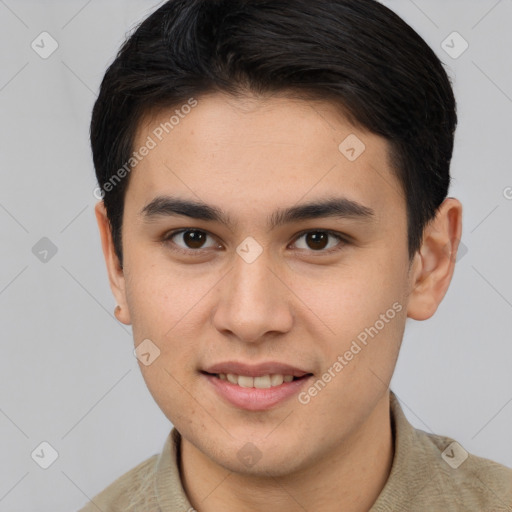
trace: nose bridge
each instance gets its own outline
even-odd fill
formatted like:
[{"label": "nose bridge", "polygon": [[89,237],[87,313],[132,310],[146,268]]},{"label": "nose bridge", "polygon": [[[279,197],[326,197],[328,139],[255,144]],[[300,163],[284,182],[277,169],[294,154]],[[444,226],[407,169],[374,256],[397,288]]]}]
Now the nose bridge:
[{"label": "nose bridge", "polygon": [[242,256],[235,258],[235,267],[232,273],[230,287],[230,294],[235,306],[255,308],[259,307],[262,308],[269,304],[272,299],[272,289],[275,294],[275,283],[270,283],[271,280],[277,280],[270,270],[270,261],[268,252],[264,251],[253,260],[247,260]]},{"label": "nose bridge", "polygon": [[262,251],[255,259],[244,258],[244,253],[237,255],[234,261],[234,267],[227,277],[228,281],[220,297],[220,301],[216,309],[214,323],[219,331],[230,331],[243,341],[256,341],[262,338],[266,332],[275,331],[284,332],[291,327],[292,318],[288,303],[283,296],[283,287],[271,269],[270,255],[266,251]]}]

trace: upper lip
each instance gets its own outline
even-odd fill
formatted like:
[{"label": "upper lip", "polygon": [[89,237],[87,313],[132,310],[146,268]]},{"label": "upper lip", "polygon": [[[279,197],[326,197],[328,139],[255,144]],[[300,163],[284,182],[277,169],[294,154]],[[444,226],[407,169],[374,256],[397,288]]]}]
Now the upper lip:
[{"label": "upper lip", "polygon": [[310,373],[302,369],[285,364],[271,361],[261,363],[256,365],[233,361],[228,361],[215,364],[204,369],[203,371],[213,374],[231,374],[255,377],[274,374],[289,375],[296,377],[301,377]]}]

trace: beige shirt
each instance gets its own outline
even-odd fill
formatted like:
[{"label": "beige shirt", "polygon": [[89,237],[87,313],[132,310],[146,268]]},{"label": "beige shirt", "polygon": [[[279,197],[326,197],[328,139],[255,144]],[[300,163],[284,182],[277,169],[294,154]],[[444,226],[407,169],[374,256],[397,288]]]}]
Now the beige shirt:
[{"label": "beige shirt", "polygon": [[[384,488],[369,512],[512,512],[512,469],[488,460],[469,454],[457,443],[447,437],[430,434],[415,428],[408,422],[395,395],[391,392],[390,408],[395,449],[391,472]],[[174,427],[166,440],[162,453],[151,457],[119,478],[78,512],[194,512],[181,484],[178,461],[180,450],[181,436]]]}]

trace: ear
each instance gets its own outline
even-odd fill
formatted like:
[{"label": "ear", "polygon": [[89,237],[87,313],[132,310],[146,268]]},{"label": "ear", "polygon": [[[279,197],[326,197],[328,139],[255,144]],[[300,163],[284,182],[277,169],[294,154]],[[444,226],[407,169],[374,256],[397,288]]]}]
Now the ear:
[{"label": "ear", "polygon": [[130,325],[131,323],[126,297],[125,278],[123,269],[121,267],[119,259],[115,251],[113,241],[110,223],[106,211],[103,200],[95,205],[95,213],[101,238],[102,248],[107,268],[109,278],[110,286],[117,303],[120,307],[120,311],[116,315],[117,319],[124,324]]},{"label": "ear", "polygon": [[456,198],[447,198],[440,206],[435,218],[425,227],[421,248],[415,255],[411,270],[410,292],[407,312],[407,316],[416,320],[425,320],[433,316],[447,291],[454,272],[457,251],[462,233],[462,205]]}]

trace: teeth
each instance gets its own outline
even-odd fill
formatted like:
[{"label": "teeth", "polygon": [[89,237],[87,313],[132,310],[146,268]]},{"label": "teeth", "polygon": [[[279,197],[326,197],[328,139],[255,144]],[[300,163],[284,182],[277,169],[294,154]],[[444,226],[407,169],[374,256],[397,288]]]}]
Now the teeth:
[{"label": "teeth", "polygon": [[293,381],[294,377],[291,375],[285,375],[277,374],[254,377],[230,374],[218,374],[217,377],[222,380],[226,380],[233,384],[237,384],[241,387],[248,388],[252,388],[265,389],[283,384],[283,381],[287,383]]},{"label": "teeth", "polygon": [[284,380],[284,379],[283,375],[276,374],[271,376],[271,386],[277,386],[282,384]]},{"label": "teeth", "polygon": [[232,374],[227,374],[226,376],[228,381],[233,384],[238,384],[238,380],[237,376],[236,376]]},{"label": "teeth", "polygon": [[253,387],[254,382],[254,378],[253,377],[245,376],[238,376],[238,385],[242,387],[247,387],[245,388]]},{"label": "teeth", "polygon": [[253,379],[254,384],[253,384],[255,388],[263,389],[272,387],[271,386],[271,379],[270,375],[266,375],[264,376],[260,376]]}]

